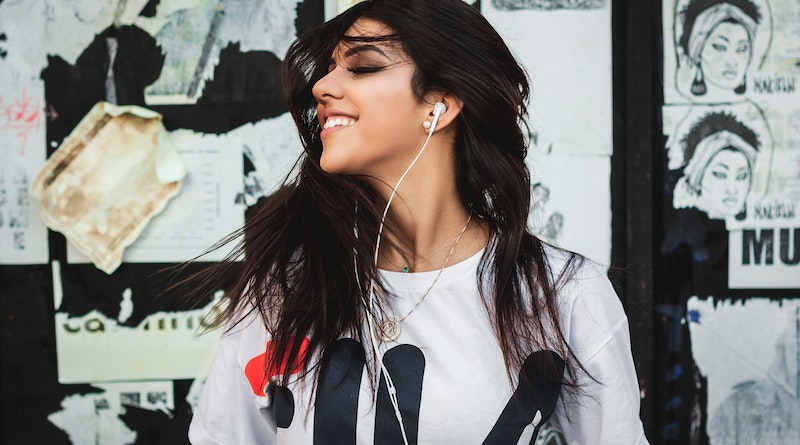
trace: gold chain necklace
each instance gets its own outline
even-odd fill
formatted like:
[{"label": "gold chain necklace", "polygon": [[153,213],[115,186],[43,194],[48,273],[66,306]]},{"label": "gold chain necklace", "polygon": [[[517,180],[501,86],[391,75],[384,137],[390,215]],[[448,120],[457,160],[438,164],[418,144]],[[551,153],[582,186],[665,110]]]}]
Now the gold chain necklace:
[{"label": "gold chain necklace", "polygon": [[390,342],[394,341],[399,337],[402,330],[401,323],[406,319],[419,307],[435,285],[442,274],[454,252],[460,240],[466,232],[470,224],[472,217],[471,212],[466,223],[457,237],[455,238],[454,243],[432,283],[426,290],[411,310],[402,317],[398,319],[393,317],[387,317],[381,320],[378,327],[378,335],[383,342]]},{"label": "gold chain necklace", "polygon": [[[423,257],[415,260],[414,264],[422,262],[426,260],[432,256],[455,242],[457,243],[460,238],[463,234],[463,231],[454,238]],[[405,273],[413,272],[412,268],[406,264],[403,264],[401,270]],[[385,259],[391,264],[399,269],[401,267],[396,263],[387,257]],[[398,252],[403,253],[399,248],[395,248]]]}]

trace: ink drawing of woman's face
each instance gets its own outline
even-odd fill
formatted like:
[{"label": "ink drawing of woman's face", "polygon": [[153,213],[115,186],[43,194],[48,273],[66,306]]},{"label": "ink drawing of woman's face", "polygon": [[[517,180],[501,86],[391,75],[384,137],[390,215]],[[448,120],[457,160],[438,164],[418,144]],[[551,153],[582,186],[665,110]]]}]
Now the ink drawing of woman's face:
[{"label": "ink drawing of woman's face", "polygon": [[744,27],[737,23],[726,21],[717,25],[710,34],[703,46],[700,56],[700,62],[705,79],[707,83],[726,90],[733,90],[743,84],[752,56],[752,48],[749,36]]},{"label": "ink drawing of woman's face", "polygon": [[723,218],[734,216],[743,210],[751,183],[751,168],[745,155],[741,151],[730,148],[726,148],[720,151],[712,157],[702,175],[700,186],[700,195],[697,202],[698,209],[704,211],[712,218]]}]

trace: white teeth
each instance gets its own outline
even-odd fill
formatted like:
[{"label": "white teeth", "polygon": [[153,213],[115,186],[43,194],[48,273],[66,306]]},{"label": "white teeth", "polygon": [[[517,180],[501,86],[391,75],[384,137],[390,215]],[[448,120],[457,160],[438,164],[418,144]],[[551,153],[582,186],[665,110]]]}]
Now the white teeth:
[{"label": "white teeth", "polygon": [[336,126],[351,126],[356,123],[355,119],[350,119],[339,117],[334,118],[328,118],[328,119],[323,126],[324,129],[332,128]]}]

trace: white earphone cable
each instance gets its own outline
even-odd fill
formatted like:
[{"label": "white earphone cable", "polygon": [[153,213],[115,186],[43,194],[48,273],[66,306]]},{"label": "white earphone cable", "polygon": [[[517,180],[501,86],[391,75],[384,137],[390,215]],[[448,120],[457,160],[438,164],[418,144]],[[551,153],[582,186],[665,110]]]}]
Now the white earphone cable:
[{"label": "white earphone cable", "polygon": [[[373,309],[381,309],[376,295],[374,279],[370,279],[369,290],[370,301],[369,306],[362,295],[361,299],[366,309],[367,321],[374,358],[378,363],[387,385],[390,401],[399,424],[404,444],[409,445],[397,397],[397,390],[389,373],[380,356],[374,317],[372,313]],[[434,132],[440,116],[447,109],[442,105],[440,107],[438,102],[434,108],[434,116],[426,140],[418,153],[395,184],[384,209],[378,231],[374,253],[374,263],[377,268],[379,252],[385,221],[388,211],[400,185],[425,150]],[[358,267],[357,256],[354,247],[354,265],[356,272],[356,280],[360,290],[361,284],[357,271]],[[358,236],[357,226],[353,227],[357,238]]]}]

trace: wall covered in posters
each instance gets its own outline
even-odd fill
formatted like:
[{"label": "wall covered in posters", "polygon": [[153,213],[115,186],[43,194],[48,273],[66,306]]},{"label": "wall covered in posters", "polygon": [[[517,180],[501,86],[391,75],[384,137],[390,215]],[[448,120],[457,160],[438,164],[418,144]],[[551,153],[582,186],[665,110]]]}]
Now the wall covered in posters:
[{"label": "wall covered in posters", "polygon": [[[3,310],[3,442],[95,444],[185,443],[186,427],[203,382],[203,372],[215,345],[214,334],[198,335],[204,317],[220,296],[219,291],[197,306],[160,294],[167,282],[161,270],[196,256],[244,223],[248,207],[276,188],[302,151],[280,93],[280,58],[298,33],[355,2],[312,0],[41,0],[0,0],[0,304]],[[533,77],[531,158],[533,204],[529,222],[534,231],[549,242],[578,251],[606,265],[610,263],[611,47],[610,1],[482,1],[472,1],[503,34]],[[116,233],[115,202],[148,203],[144,190],[119,190],[117,180],[143,163],[124,150],[114,153],[115,160],[95,169],[79,166],[70,153],[104,146],[95,139],[134,149],[147,145],[160,166],[167,146],[184,173],[172,178],[181,188],[152,213],[129,245],[115,236],[83,243],[48,228],[42,220],[38,197],[29,196],[32,184],[50,157],[61,156],[44,181],[55,189],[51,212],[64,221],[77,215],[88,233]],[[112,248],[121,258],[105,263],[92,254],[101,248]],[[560,43],[554,46],[528,33],[532,25]],[[539,443],[559,443],[557,432],[547,431]],[[218,261],[227,251],[206,253],[203,261]],[[164,172],[159,170],[148,177],[155,189]],[[148,112],[118,111],[129,105]],[[573,26],[583,30],[579,35],[567,31]],[[202,262],[186,272],[202,271]],[[589,220],[596,230],[582,230]],[[578,68],[589,62],[592,72]]]},{"label": "wall covered in posters", "polygon": [[[186,430],[218,332],[202,334],[202,321],[221,296],[221,290],[196,304],[161,293],[172,279],[163,268],[194,258],[243,224],[247,208],[278,185],[302,151],[280,92],[280,59],[297,33],[323,20],[323,0],[222,1],[214,0],[1,0],[0,7],[0,304],[2,308],[2,443],[140,444],[151,443],[186,443]],[[224,249],[208,253],[185,273],[201,272],[205,265],[228,254]]]},{"label": "wall covered in posters", "polygon": [[665,443],[743,444],[748,443],[794,443],[800,440],[800,399],[798,395],[798,343],[797,304],[800,293],[800,88],[800,4],[792,0],[666,0],[662,2],[663,42],[663,148],[663,219],[657,275],[657,313],[661,318],[667,384],[660,413],[665,420],[660,434]]}]

